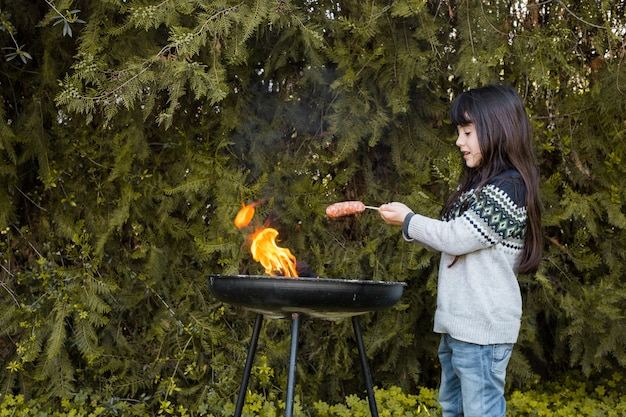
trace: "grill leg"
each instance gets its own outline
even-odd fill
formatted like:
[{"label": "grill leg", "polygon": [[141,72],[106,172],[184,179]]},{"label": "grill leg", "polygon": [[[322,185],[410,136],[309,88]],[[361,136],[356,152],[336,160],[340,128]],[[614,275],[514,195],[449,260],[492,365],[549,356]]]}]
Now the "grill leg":
[{"label": "grill leg", "polygon": [[357,316],[352,316],[352,322],[357,344],[357,346],[361,362],[362,371],[364,375],[368,397],[369,406],[372,417],[378,417],[378,412],[374,393],[372,381],[364,345],[360,324]]},{"label": "grill leg", "polygon": [[249,347],[241,385],[235,409],[234,417],[241,417],[248,385],[250,375],[253,362],[257,347],[257,344],[263,319],[263,314],[257,314]]},{"label": "grill leg", "polygon": [[286,399],[285,417],[292,417],[293,411],[294,394],[295,388],[296,367],[296,363],[300,318],[298,313],[292,313],[292,326],[291,341],[290,358],[288,372],[288,381]]}]

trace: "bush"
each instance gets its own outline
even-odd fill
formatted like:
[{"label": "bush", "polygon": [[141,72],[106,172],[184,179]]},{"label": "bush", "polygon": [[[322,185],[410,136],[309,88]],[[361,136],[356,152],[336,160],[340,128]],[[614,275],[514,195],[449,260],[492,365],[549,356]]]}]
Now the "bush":
[{"label": "bush", "polygon": [[[592,384],[575,375],[565,376],[562,383],[552,383],[530,387],[523,391],[515,390],[508,398],[507,417],[555,416],[602,417],[614,417],[626,415],[626,402],[623,375],[615,373],[610,379],[598,384]],[[193,409],[186,405],[172,403],[168,401],[159,401],[155,410],[148,406],[149,401],[127,400],[118,398],[106,400],[96,393],[80,392],[70,399],[61,401],[55,405],[36,399],[26,401],[22,395],[5,395],[0,398],[0,417],[49,417],[72,416],[80,417],[117,416],[227,417],[233,415],[234,407],[232,403],[223,408],[221,412],[210,412],[210,397]],[[441,417],[441,413],[437,400],[437,391],[429,388],[421,388],[418,395],[406,394],[398,386],[387,389],[375,389],[375,396],[380,417]],[[370,417],[368,398],[350,394],[343,403],[331,405],[321,401],[304,404],[295,396],[293,417]],[[285,402],[272,394],[248,393],[242,417],[276,417],[284,414]]]},{"label": "bush", "polygon": [[[375,390],[376,402],[380,417],[400,417],[437,416],[441,415],[438,406],[436,399],[436,391],[426,388],[421,388],[419,395],[408,395],[403,393],[399,387],[392,387],[388,390],[380,389]],[[347,396],[344,404],[338,404],[330,406],[322,402],[316,402],[314,405],[316,417],[367,417],[371,416],[369,405],[367,398],[360,398],[355,395]]]},{"label": "bush", "polygon": [[514,391],[509,398],[507,406],[508,410],[507,415],[516,417],[527,416],[591,416],[595,417],[610,416],[626,416],[626,390],[624,386],[624,378],[622,374],[614,373],[611,379],[599,384],[593,384],[583,381],[575,375],[569,375],[564,377],[562,382],[548,384],[521,391]]}]

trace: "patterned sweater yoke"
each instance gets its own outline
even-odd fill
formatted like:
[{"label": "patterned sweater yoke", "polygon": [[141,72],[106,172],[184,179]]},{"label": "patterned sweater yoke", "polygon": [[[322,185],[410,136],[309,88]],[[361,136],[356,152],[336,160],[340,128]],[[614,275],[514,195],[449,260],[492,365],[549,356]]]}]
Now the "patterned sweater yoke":
[{"label": "patterned sweater yoke", "polygon": [[[526,228],[526,209],[523,199],[523,193],[516,186],[522,179],[514,177],[499,184],[495,181],[488,183],[479,190],[471,190],[463,195],[462,199],[470,199],[469,207],[461,215],[471,226],[478,238],[488,246],[499,244],[503,245],[513,250],[521,251],[523,247]],[[460,207],[460,203],[454,208],[458,211],[451,217],[457,217]],[[496,181],[502,177],[495,177]]]}]

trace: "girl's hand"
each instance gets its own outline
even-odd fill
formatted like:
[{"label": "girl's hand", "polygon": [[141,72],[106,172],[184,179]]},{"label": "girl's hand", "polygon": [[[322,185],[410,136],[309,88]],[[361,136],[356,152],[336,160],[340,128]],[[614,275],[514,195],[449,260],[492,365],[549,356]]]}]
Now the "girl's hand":
[{"label": "girl's hand", "polygon": [[393,202],[391,203],[384,204],[379,207],[379,213],[382,219],[388,224],[398,226],[402,226],[406,215],[413,212],[409,207],[402,203],[398,202]]}]

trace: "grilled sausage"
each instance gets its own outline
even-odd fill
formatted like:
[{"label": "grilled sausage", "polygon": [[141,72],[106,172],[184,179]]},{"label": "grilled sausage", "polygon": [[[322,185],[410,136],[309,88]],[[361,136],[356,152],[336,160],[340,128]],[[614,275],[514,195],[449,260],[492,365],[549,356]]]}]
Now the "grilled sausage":
[{"label": "grilled sausage", "polygon": [[340,202],[329,205],[326,209],[326,213],[329,218],[336,218],[363,212],[367,207],[360,201],[343,201],[345,202]]}]

